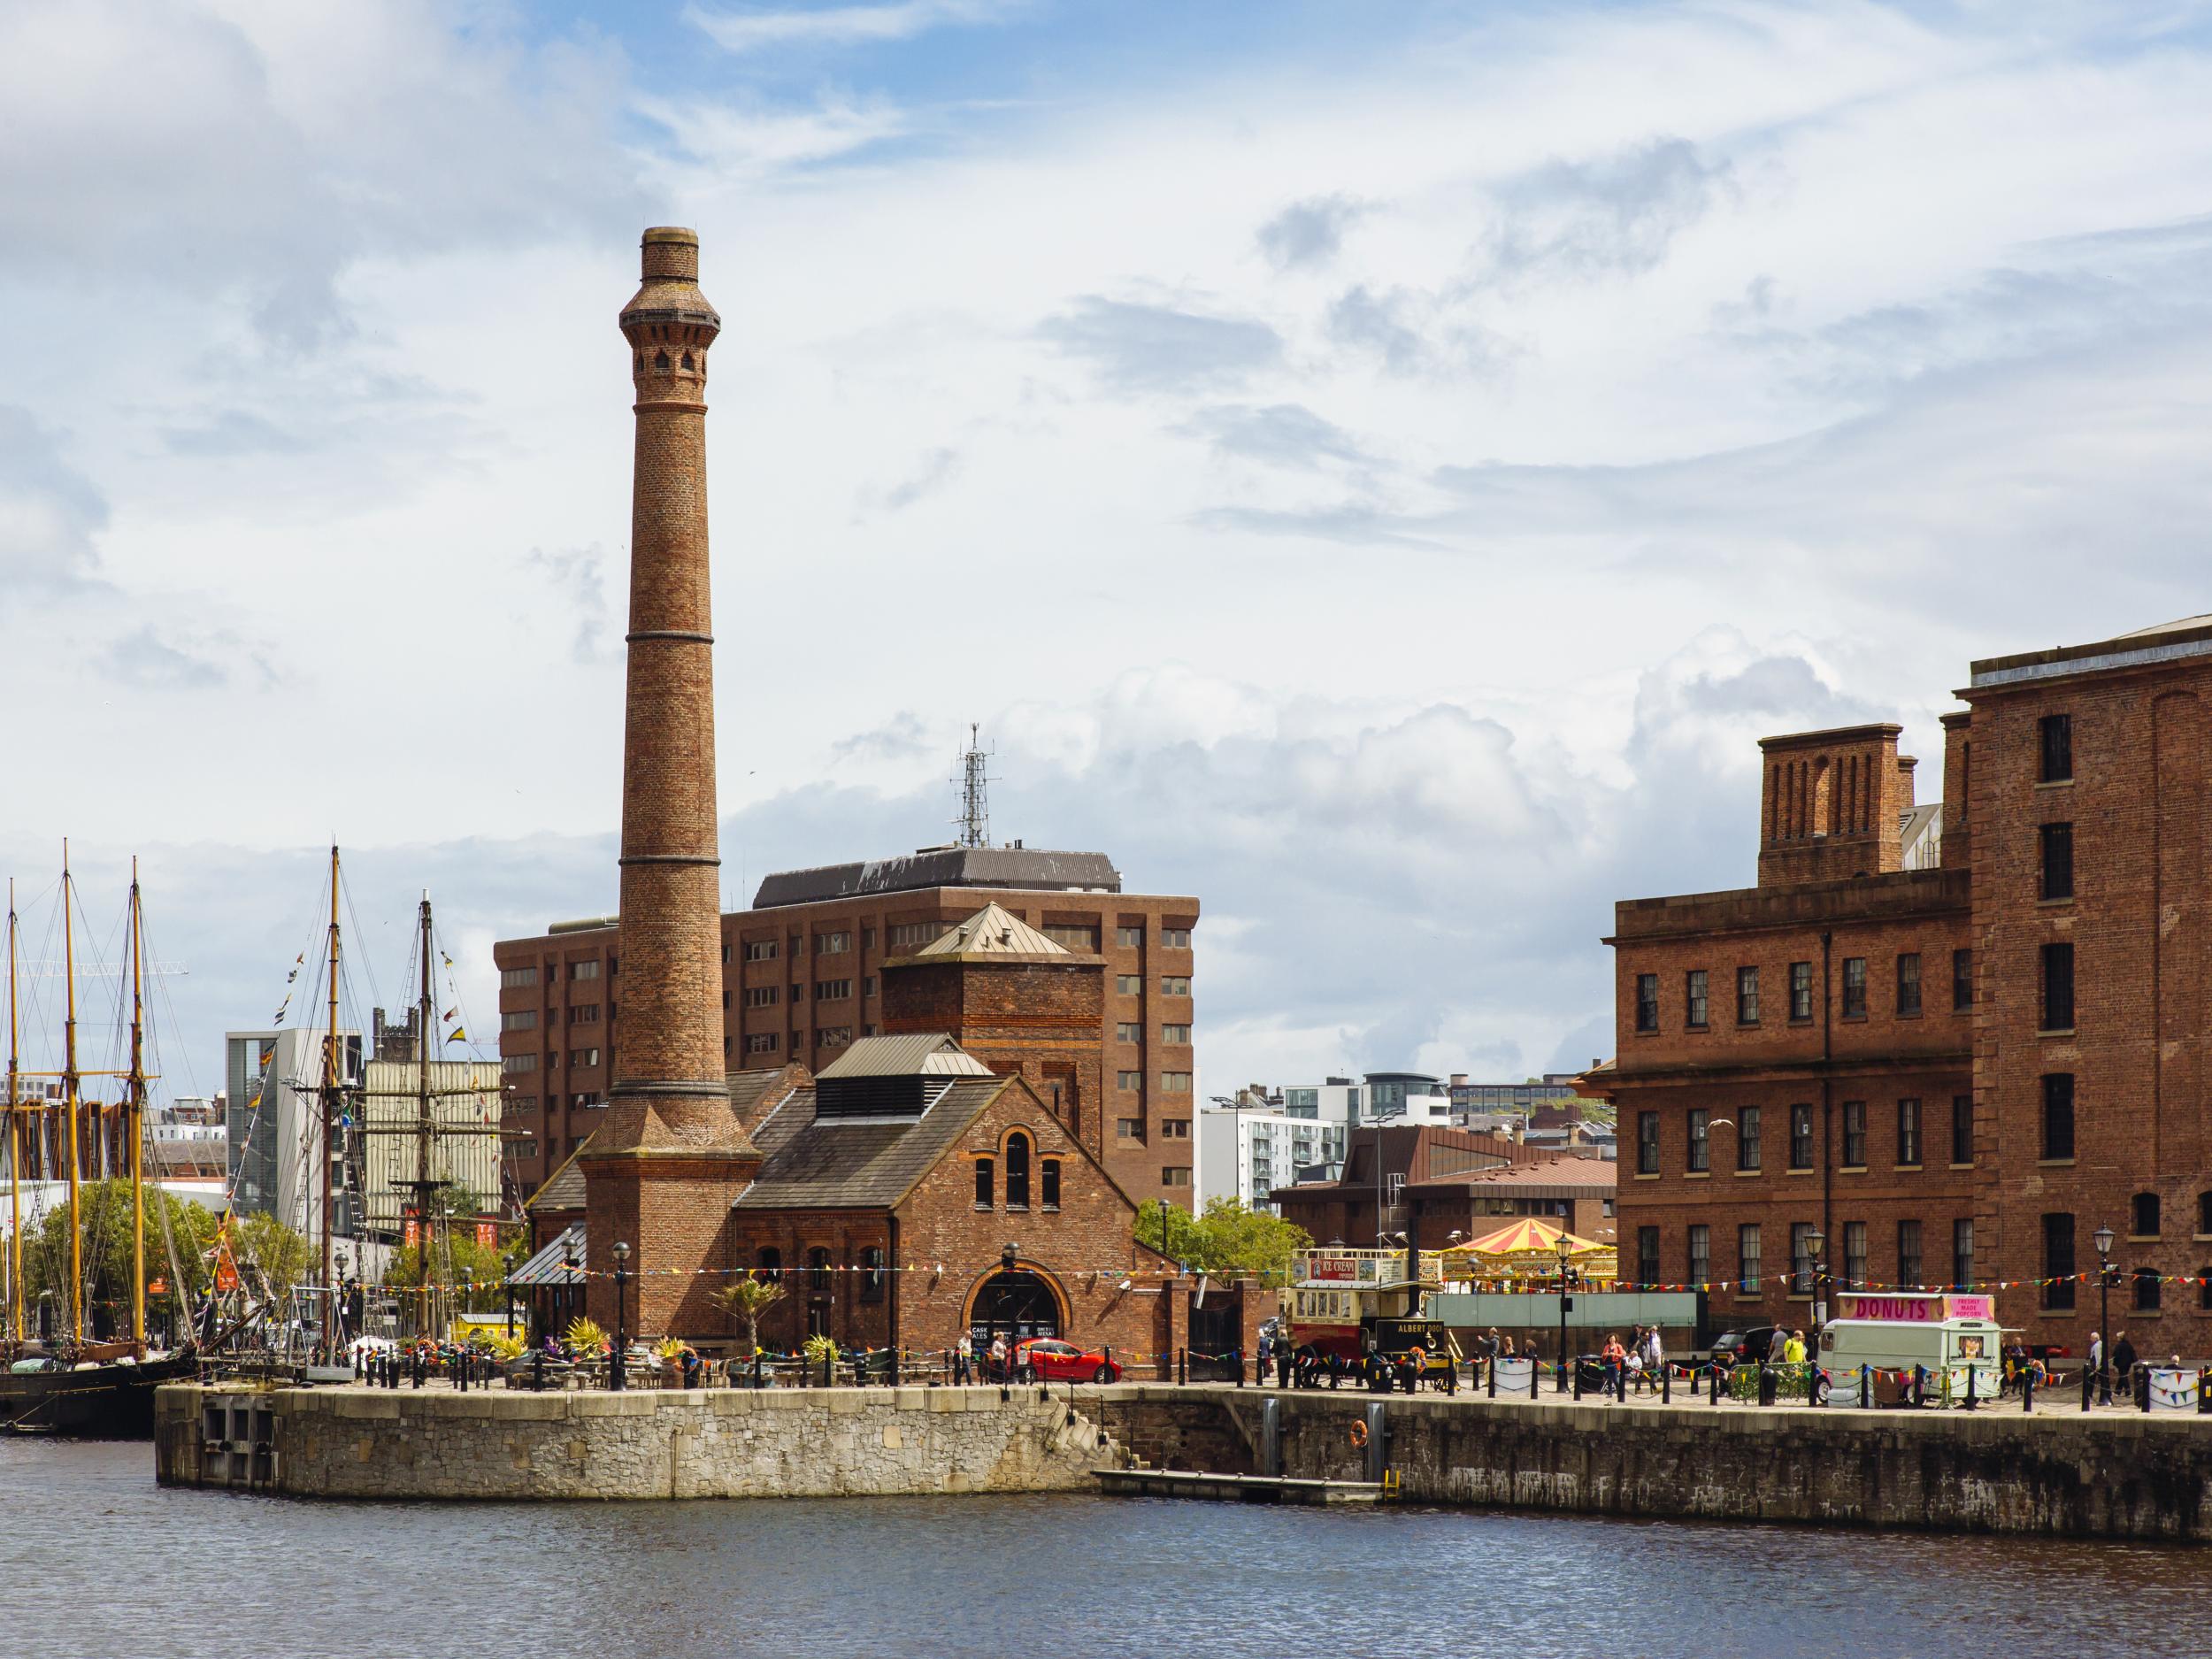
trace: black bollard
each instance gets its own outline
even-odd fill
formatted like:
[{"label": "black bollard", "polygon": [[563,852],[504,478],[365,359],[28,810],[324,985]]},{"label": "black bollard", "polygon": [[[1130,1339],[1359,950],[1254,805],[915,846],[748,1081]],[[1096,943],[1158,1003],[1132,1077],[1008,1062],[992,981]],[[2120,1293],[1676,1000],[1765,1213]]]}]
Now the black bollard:
[{"label": "black bollard", "polygon": [[[1581,1368],[1578,1363],[1574,1367],[1573,1385],[1572,1389],[1574,1399],[1579,1402],[1583,1394],[1583,1380]],[[1563,1365],[1566,1363],[1563,1355]]]},{"label": "black bollard", "polygon": [[1670,1363],[1663,1359],[1661,1363],[1661,1401],[1663,1405],[1671,1403],[1671,1366]]},{"label": "black bollard", "polygon": [[2082,1371],[2082,1411],[2086,1412],[2092,1409],[2093,1392],[2093,1368],[2085,1363]]},{"label": "black bollard", "polygon": [[1187,1385],[1187,1348],[1178,1348],[1177,1353],[1177,1379],[1179,1386]]},{"label": "black bollard", "polygon": [[1925,1406],[1926,1369],[1916,1363],[1914,1369],[1913,1403],[1916,1408]]},{"label": "black bollard", "polygon": [[2212,1366],[2200,1369],[2197,1379],[2198,1389],[2198,1402],[2197,1408],[2199,1415],[2212,1415]]},{"label": "black bollard", "polygon": [[2035,1385],[2035,1371],[2032,1364],[2023,1366],[2021,1372],[2023,1410],[2024,1414],[2032,1413]]},{"label": "black bollard", "polygon": [[1863,1409],[1871,1409],[1871,1388],[1873,1368],[1870,1365],[1863,1364],[1860,1368],[1860,1404]]},{"label": "black bollard", "polygon": [[1772,1406],[1778,1402],[1778,1394],[1779,1373],[1770,1364],[1763,1364],[1760,1371],[1759,1384],[1759,1403],[1763,1406]]},{"label": "black bollard", "polygon": [[1977,1409],[1978,1405],[1977,1393],[1977,1368],[1970,1362],[1967,1367],[1967,1380],[1964,1406],[1970,1411]]},{"label": "black bollard", "polygon": [[2147,1364],[2139,1364],[2132,1379],[2135,1385],[2141,1410],[2147,1415],[2151,1409],[2151,1386],[2150,1369]]}]

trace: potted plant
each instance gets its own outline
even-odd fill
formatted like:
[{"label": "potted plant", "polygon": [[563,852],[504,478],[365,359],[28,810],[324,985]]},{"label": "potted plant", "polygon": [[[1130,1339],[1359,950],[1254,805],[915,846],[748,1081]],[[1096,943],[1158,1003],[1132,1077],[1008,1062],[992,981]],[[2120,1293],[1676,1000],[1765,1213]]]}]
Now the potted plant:
[{"label": "potted plant", "polygon": [[807,1337],[803,1346],[805,1360],[805,1383],[817,1384],[826,1377],[833,1379],[840,1355],[837,1344],[825,1333]]},{"label": "potted plant", "polygon": [[730,1314],[743,1324],[745,1333],[745,1355],[749,1358],[759,1354],[758,1321],[764,1312],[784,1297],[784,1288],[780,1284],[748,1273],[720,1291],[718,1297]]},{"label": "potted plant", "polygon": [[662,1340],[653,1349],[661,1367],[660,1374],[662,1386],[666,1388],[680,1388],[683,1386],[685,1359],[688,1348],[680,1338],[670,1336]]}]

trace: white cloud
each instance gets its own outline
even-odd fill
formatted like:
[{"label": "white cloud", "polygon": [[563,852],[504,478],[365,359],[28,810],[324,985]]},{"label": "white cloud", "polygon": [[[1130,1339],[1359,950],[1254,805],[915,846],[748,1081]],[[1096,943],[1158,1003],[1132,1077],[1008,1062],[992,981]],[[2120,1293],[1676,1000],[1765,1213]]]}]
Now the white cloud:
[{"label": "white cloud", "polygon": [[993,24],[1027,9],[1017,0],[898,0],[895,4],[826,6],[809,9],[714,10],[687,6],[683,16],[726,51],[741,54],[798,44],[844,46],[902,41],[940,27]]}]

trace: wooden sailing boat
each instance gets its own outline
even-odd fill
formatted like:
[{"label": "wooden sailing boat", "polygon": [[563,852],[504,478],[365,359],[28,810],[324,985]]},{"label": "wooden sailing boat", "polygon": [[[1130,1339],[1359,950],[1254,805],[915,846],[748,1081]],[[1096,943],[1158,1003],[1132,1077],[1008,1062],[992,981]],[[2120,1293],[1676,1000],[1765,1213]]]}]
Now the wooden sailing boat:
[{"label": "wooden sailing boat", "polygon": [[65,842],[61,894],[66,1014],[62,1080],[70,1258],[64,1332],[50,1343],[27,1334],[24,1325],[20,1194],[24,1122],[33,1108],[21,1100],[17,987],[18,922],[11,884],[8,925],[9,1025],[7,1110],[11,1222],[7,1367],[0,1371],[0,1427],[106,1438],[151,1438],[154,1388],[165,1382],[192,1378],[197,1359],[188,1346],[167,1355],[150,1352],[146,1339],[144,1192],[142,1160],[147,1077],[144,1067],[142,918],[135,860],[130,893],[129,933],[131,985],[130,1061],[119,1130],[127,1145],[133,1204],[130,1325],[127,1340],[89,1341],[84,1318],[80,1132],[85,1110],[77,1050],[73,889]]}]

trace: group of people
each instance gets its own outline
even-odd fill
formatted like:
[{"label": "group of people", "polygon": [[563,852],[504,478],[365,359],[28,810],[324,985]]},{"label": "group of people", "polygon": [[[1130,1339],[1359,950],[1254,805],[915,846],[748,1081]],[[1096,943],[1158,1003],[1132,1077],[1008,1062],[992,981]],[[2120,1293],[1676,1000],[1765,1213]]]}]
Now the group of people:
[{"label": "group of people", "polygon": [[994,1333],[987,1346],[973,1333],[956,1339],[948,1355],[950,1380],[956,1386],[974,1382],[1003,1382],[1008,1380],[1012,1351],[1003,1333]]}]

